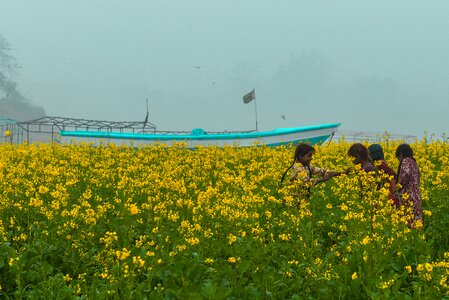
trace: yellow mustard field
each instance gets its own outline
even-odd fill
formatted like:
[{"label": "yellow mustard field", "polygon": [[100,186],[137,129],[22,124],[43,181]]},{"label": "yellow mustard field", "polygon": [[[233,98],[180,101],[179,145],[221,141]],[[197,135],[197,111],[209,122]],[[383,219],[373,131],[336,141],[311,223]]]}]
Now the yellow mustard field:
[{"label": "yellow mustard field", "polygon": [[[294,147],[208,148],[187,149],[184,145],[135,148],[130,147],[50,144],[26,145],[0,145],[0,293],[4,298],[65,299],[282,299],[323,298],[435,299],[449,296],[449,144],[437,141],[429,142],[422,140],[411,145],[421,173],[421,192],[425,220],[412,229],[408,227],[411,209],[395,209],[388,200],[388,188],[382,175],[368,175],[356,168],[350,173],[313,187],[309,199],[297,199],[291,196],[296,186],[287,184],[288,180],[279,186],[281,176],[293,161]],[[350,142],[340,141],[317,146],[313,164],[324,168],[341,171],[353,166],[347,154]],[[399,166],[393,153],[400,142],[382,141],[387,161],[394,170]]]}]

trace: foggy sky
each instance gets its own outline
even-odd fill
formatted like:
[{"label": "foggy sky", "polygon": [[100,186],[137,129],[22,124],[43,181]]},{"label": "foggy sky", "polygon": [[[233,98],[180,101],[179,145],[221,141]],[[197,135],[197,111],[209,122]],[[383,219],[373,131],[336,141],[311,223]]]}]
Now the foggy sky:
[{"label": "foggy sky", "polygon": [[145,99],[149,98],[150,120],[161,130],[189,130],[198,126],[208,130],[246,130],[255,128],[254,103],[244,104],[241,97],[255,87],[256,93],[259,130],[336,122],[342,122],[341,129],[416,135],[421,137],[425,131],[438,135],[449,132],[449,38],[449,1],[386,1],[318,1],[205,0],[199,1],[99,1],[91,0],[61,1],[51,0],[31,1],[0,1],[0,33],[12,47],[11,53],[22,67],[14,78],[21,93],[37,106],[42,106],[48,115],[56,116],[112,120],[143,120],[145,116]]}]

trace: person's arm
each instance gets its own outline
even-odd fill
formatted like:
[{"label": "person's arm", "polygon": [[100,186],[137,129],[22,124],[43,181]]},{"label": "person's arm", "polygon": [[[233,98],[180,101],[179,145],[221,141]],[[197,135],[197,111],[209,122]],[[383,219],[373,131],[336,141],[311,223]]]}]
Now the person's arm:
[{"label": "person's arm", "polygon": [[322,182],[326,182],[327,181],[333,177],[342,175],[343,174],[348,174],[350,171],[349,167],[346,171],[343,172],[327,170],[322,168],[314,167],[313,166],[314,170],[312,170],[313,175],[314,174],[319,174],[322,176],[314,180],[314,185],[318,184]]},{"label": "person's arm", "polygon": [[324,182],[328,180],[332,177],[330,173],[331,172],[325,172],[323,176],[315,179],[313,184],[314,186],[322,182]]},{"label": "person's arm", "polygon": [[384,160],[381,165],[380,164],[379,169],[381,169],[387,174],[390,176],[396,177],[396,173]]},{"label": "person's arm", "polygon": [[309,167],[311,171],[312,175],[316,175],[325,176],[326,173],[330,172],[329,170],[312,165],[309,166]]},{"label": "person's arm", "polygon": [[339,176],[344,174],[348,175],[351,170],[349,167],[348,169],[342,172],[343,171],[328,171],[329,176],[332,177]]}]

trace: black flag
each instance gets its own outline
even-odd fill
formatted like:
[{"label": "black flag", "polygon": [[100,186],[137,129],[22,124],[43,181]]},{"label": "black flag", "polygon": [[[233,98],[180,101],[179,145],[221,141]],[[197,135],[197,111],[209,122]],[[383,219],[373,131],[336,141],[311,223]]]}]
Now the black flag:
[{"label": "black flag", "polygon": [[246,104],[250,102],[255,99],[255,90],[253,89],[252,91],[243,96],[243,102]]}]

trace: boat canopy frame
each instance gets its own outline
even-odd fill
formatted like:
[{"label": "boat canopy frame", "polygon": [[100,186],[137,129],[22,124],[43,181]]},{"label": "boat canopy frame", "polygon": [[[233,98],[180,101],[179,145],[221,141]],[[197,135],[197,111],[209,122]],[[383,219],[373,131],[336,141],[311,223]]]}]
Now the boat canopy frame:
[{"label": "boat canopy frame", "polygon": [[[140,121],[115,121],[97,120],[51,116],[44,116],[40,118],[27,121],[16,121],[8,119],[8,122],[0,122],[1,134],[0,138],[4,141],[12,143],[53,142],[59,140],[59,135],[61,131],[70,131],[83,130],[91,132],[127,133],[155,133],[157,126],[150,122]],[[10,136],[5,136],[6,129],[10,131]]]}]

